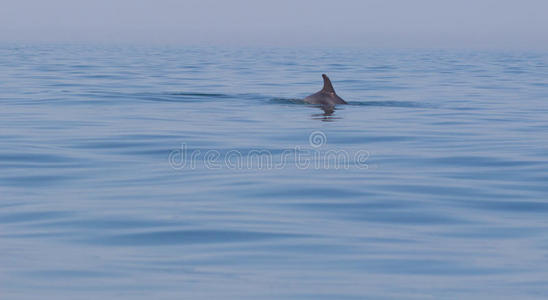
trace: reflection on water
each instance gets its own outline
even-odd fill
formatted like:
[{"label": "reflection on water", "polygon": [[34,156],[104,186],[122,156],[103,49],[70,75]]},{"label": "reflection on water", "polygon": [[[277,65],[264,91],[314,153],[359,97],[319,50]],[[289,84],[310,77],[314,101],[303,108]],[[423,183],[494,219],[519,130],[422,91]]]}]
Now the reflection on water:
[{"label": "reflection on water", "polygon": [[[89,299],[423,299],[428,298],[545,299],[548,294],[547,224],[548,134],[546,118],[548,111],[548,60],[546,54],[480,52],[277,49],[244,49],[33,45],[5,46],[0,47],[0,290],[1,299]],[[319,73],[337,78],[337,93],[350,104],[330,109],[306,105],[300,99],[317,90]],[[191,167],[174,168],[169,161],[172,150],[183,146],[196,156]],[[230,159],[240,152],[247,155],[240,166]],[[263,164],[283,162],[282,167],[262,168]],[[299,149],[307,161],[291,154]]]},{"label": "reflection on water", "polygon": [[321,106],[317,106],[325,113],[313,114],[312,115],[312,119],[319,120],[327,122],[331,122],[341,118],[333,115],[337,109],[335,106],[331,106],[319,105]]}]

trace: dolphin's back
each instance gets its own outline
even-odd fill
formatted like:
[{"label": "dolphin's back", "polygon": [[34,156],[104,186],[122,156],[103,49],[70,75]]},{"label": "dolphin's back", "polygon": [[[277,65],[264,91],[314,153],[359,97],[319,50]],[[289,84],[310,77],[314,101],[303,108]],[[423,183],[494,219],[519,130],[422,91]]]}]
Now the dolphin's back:
[{"label": "dolphin's back", "polygon": [[324,83],[323,89],[305,98],[304,97],[304,101],[311,104],[317,104],[325,106],[332,106],[338,104],[346,104],[348,103],[338,96],[335,91],[329,78],[324,74],[322,74],[323,79]]}]

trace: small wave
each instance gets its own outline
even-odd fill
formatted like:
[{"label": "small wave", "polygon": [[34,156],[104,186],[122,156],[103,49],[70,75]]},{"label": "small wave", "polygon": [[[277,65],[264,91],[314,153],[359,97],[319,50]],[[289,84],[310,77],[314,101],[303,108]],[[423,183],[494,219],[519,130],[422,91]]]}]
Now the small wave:
[{"label": "small wave", "polygon": [[431,105],[420,103],[404,101],[362,101],[364,102],[356,101],[349,101],[348,103],[349,105],[358,106],[373,106],[394,107],[398,107],[417,108],[421,108],[434,107]]},{"label": "small wave", "polygon": [[265,240],[277,238],[288,238],[301,237],[306,236],[301,234],[280,233],[272,232],[244,231],[227,230],[170,230],[166,231],[158,231],[148,232],[150,231],[100,237],[96,239],[83,240],[81,241],[108,246],[143,246],[166,245],[176,245],[181,244],[185,245],[196,244],[225,243],[247,242],[261,240]]},{"label": "small wave", "polygon": [[188,92],[171,92],[167,93],[160,94],[155,95],[155,101],[169,101],[174,102],[181,101],[185,102],[192,101],[194,102],[213,101],[220,99],[225,99],[252,100],[261,99],[266,97],[260,95],[245,93],[247,94],[236,94],[214,93]]},{"label": "small wave", "polygon": [[174,92],[170,93],[166,93],[169,95],[178,96],[197,97],[202,97],[209,98],[207,97],[222,98],[230,98],[235,97],[227,94],[217,93],[209,93],[191,92]]},{"label": "small wave", "polygon": [[[432,107],[432,105],[423,104],[421,103],[402,101],[348,101],[348,105],[353,106],[374,106],[397,107]],[[271,103],[284,104],[307,104],[303,99],[297,98],[271,98],[269,102]]]},{"label": "small wave", "polygon": [[213,101],[217,99],[225,99],[238,97],[235,95],[220,93],[211,93],[189,92],[161,92],[159,93],[139,93],[130,95],[133,98],[138,98],[142,100],[148,101],[167,102],[196,102]]},{"label": "small wave", "polygon": [[305,104],[307,103],[302,100],[304,99],[294,98],[272,98],[268,101],[271,103],[282,104]]},{"label": "small wave", "polygon": [[[113,92],[95,91],[91,93],[81,94],[79,95],[97,98],[106,97],[104,98],[138,99],[147,101],[170,102],[195,102],[214,101],[220,99],[254,100],[264,101],[275,104],[308,104],[301,98],[272,97],[267,95],[253,94],[248,93],[244,94],[213,93],[193,92],[171,92],[149,93],[127,93]],[[418,108],[428,108],[435,107],[431,104],[420,103],[407,101],[348,101],[349,106],[372,106],[395,107]]]}]

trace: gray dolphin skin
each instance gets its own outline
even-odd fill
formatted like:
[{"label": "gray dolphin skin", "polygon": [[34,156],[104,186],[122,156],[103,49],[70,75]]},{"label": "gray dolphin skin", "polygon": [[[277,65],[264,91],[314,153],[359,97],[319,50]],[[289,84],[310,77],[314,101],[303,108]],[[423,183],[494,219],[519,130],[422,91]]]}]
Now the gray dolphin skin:
[{"label": "gray dolphin skin", "polygon": [[329,78],[324,74],[322,74],[324,85],[322,89],[318,92],[308,96],[302,100],[306,102],[312,104],[317,104],[321,105],[325,107],[330,107],[334,106],[338,104],[347,104],[347,102],[345,101],[336,94],[334,89]]}]

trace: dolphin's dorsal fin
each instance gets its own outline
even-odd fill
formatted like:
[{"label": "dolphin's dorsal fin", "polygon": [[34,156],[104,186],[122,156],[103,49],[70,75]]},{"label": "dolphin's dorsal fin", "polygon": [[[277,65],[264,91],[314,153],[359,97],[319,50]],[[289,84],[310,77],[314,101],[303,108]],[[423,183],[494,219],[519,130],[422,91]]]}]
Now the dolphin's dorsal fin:
[{"label": "dolphin's dorsal fin", "polygon": [[328,75],[323,74],[322,75],[324,82],[323,88],[322,91],[323,92],[335,93],[335,91],[332,85],[330,79],[326,76]]}]

